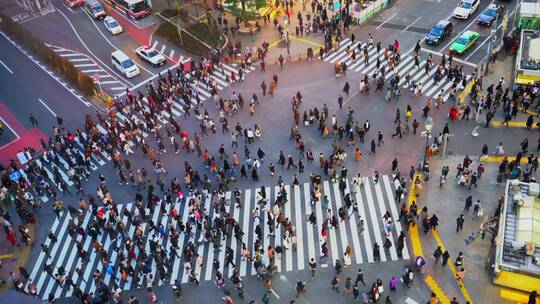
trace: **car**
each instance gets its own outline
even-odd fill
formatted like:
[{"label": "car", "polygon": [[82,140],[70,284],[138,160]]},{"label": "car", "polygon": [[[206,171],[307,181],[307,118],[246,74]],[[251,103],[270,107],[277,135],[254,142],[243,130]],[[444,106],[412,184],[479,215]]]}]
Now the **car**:
[{"label": "car", "polygon": [[497,18],[501,16],[504,11],[504,5],[492,4],[489,6],[482,12],[477,21],[478,24],[483,25],[490,27]]},{"label": "car", "polygon": [[468,30],[463,33],[451,44],[450,49],[449,49],[451,53],[462,54],[466,52],[478,39],[481,35],[479,33],[472,31]]},{"label": "car", "polygon": [[158,52],[151,46],[142,46],[136,49],[136,53],[140,58],[154,66],[159,66],[164,64],[166,59],[163,55]]},{"label": "car", "polygon": [[476,12],[480,4],[480,0],[462,0],[454,10],[453,13],[453,17],[459,19],[467,19]]},{"label": "car", "polygon": [[123,30],[123,29],[119,23],[111,16],[107,16],[104,20],[104,24],[107,30],[113,34],[114,35],[121,33]]},{"label": "car", "polygon": [[427,43],[431,45],[437,45],[443,41],[445,39],[450,36],[451,33],[453,29],[453,27],[452,23],[447,20],[441,20],[433,27],[429,33],[427,33],[425,38]]}]

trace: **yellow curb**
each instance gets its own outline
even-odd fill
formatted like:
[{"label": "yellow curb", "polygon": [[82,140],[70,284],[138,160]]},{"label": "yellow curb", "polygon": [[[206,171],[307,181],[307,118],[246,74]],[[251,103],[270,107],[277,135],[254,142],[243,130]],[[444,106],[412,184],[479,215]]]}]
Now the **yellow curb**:
[{"label": "yellow curb", "polygon": [[[473,302],[465,286],[463,281],[462,280],[460,285],[458,282],[458,286],[459,286],[464,297],[468,302],[468,303],[473,304]],[[437,231],[433,230],[431,230],[434,237],[437,243],[441,248],[443,252],[446,251],[446,250],[440,238]],[[456,277],[457,279],[457,272],[453,263],[451,259],[449,259],[449,263],[448,264],[451,271],[455,279]]]},{"label": "yellow curb", "polygon": [[[485,162],[489,162],[500,163],[506,157],[504,156],[489,156],[487,157],[482,157],[481,156],[480,161]],[[524,163],[524,164],[528,163],[528,159],[526,157],[522,157],[520,161],[520,163]],[[510,163],[510,161],[514,161],[517,158],[513,157],[510,157],[506,156],[507,159]]]},{"label": "yellow curb", "polygon": [[279,39],[274,42],[270,44],[268,48],[270,48],[274,47],[282,41],[283,41],[283,38],[281,38]]},{"label": "yellow curb", "polygon": [[[500,292],[500,297],[511,301],[514,301],[515,303],[524,304],[528,303],[528,295],[527,293],[506,289],[501,289]],[[540,299],[537,299],[536,302],[538,304],[540,303]]]},{"label": "yellow curb", "polygon": [[297,37],[298,36],[290,36],[290,38],[296,40],[309,44],[319,47],[323,47],[323,45],[306,39]]},{"label": "yellow curb", "polygon": [[411,241],[413,247],[413,251],[415,256],[420,256],[424,257],[424,253],[421,244],[420,237],[419,239],[418,225],[414,225],[416,226],[411,226],[409,229]]},{"label": "yellow curb", "polygon": [[491,124],[492,127],[515,127],[523,128],[526,127],[526,122],[516,121],[510,121],[508,122],[508,126],[504,122],[500,121],[492,121]]}]

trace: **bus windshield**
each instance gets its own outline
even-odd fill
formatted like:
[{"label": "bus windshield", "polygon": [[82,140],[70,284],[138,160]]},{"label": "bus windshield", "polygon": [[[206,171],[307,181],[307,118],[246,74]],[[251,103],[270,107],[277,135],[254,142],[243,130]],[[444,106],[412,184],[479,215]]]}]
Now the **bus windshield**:
[{"label": "bus windshield", "polygon": [[141,1],[135,4],[131,5],[131,10],[133,13],[137,13],[148,10],[148,6],[145,1]]}]

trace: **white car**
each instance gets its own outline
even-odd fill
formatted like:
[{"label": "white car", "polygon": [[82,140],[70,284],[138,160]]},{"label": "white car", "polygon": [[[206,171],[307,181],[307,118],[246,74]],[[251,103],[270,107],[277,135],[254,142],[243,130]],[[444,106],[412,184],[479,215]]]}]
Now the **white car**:
[{"label": "white car", "polygon": [[453,13],[453,17],[457,18],[458,19],[467,19],[472,15],[475,13],[479,6],[480,2],[480,0],[462,0],[454,10]]},{"label": "white car", "polygon": [[114,35],[121,33],[123,30],[123,29],[119,23],[111,16],[107,16],[104,20],[104,24],[107,30],[113,34]]},{"label": "white car", "polygon": [[140,58],[154,66],[160,66],[165,64],[166,59],[163,55],[158,52],[151,46],[142,46],[136,49],[136,53]]}]

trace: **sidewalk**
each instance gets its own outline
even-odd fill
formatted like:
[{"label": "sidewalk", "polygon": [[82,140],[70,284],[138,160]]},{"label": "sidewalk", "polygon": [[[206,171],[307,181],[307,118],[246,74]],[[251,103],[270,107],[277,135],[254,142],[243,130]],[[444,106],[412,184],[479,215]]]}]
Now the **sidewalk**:
[{"label": "sidewalk", "polygon": [[[499,196],[504,194],[504,185],[496,183],[497,169],[498,163],[484,163],[486,170],[478,183],[479,187],[470,190],[466,187],[457,185],[454,179],[457,164],[463,162],[463,156],[450,156],[443,159],[439,157],[432,158],[430,184],[423,183],[422,195],[418,202],[420,210],[424,205],[428,207],[429,216],[436,214],[441,222],[436,234],[430,232],[426,236],[420,231],[420,237],[427,261],[427,270],[437,281],[450,298],[459,295],[460,302],[465,302],[462,293],[449,267],[433,266],[431,256],[438,245],[435,235],[439,235],[440,239],[450,254],[450,258],[453,262],[460,252],[464,253],[464,266],[466,274],[463,282],[473,301],[477,303],[510,303],[498,297],[501,289],[491,283],[486,263],[490,249],[490,234],[486,235],[485,239],[478,238],[467,246],[464,241],[471,233],[479,231],[481,223],[494,214]],[[476,218],[471,217],[472,209],[465,216],[464,229],[456,235],[456,219],[463,211],[465,199],[468,195],[472,195],[473,202],[480,200],[484,216]],[[442,165],[448,165],[450,169],[447,181],[443,188],[439,190],[439,180]],[[477,158],[473,156],[473,163],[469,168],[476,170],[479,163]]]}]

